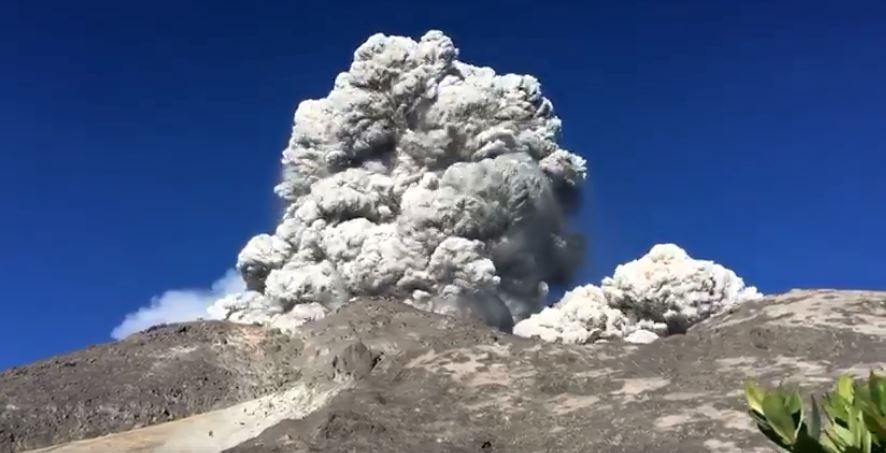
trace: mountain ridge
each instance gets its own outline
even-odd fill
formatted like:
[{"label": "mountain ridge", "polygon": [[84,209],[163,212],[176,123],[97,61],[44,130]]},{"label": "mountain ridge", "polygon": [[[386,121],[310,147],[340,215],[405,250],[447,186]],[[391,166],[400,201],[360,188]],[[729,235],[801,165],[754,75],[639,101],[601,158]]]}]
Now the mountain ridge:
[{"label": "mountain ridge", "polygon": [[[848,371],[862,376],[873,369],[886,369],[886,291],[795,290],[784,294],[742,303],[691,328],[686,334],[669,336],[646,346],[615,341],[585,345],[563,345],[512,336],[474,321],[423,312],[392,300],[368,299],[346,305],[324,319],[309,323],[293,336],[255,326],[212,321],[163,326],[132,337],[0,373],[0,452],[52,447],[44,451],[228,451],[232,452],[469,451],[593,451],[772,452],[744,412],[740,384],[750,377],[772,386],[785,379],[815,393],[828,389],[834,376]],[[222,434],[223,423],[195,424],[207,430],[181,429],[190,419],[263,399],[280,406],[270,422],[263,416],[243,419],[244,426]],[[124,448],[153,427],[155,441]],[[312,392],[309,399],[286,398]],[[120,408],[141,407],[134,413]]]}]

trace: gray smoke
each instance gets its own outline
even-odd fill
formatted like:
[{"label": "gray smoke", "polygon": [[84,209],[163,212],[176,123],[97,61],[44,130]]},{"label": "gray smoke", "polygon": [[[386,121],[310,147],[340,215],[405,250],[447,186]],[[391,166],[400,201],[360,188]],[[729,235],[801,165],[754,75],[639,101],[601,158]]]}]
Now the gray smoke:
[{"label": "gray smoke", "polygon": [[374,35],[356,50],[349,71],[339,74],[327,98],[302,101],[296,110],[292,136],[282,158],[283,180],[275,189],[287,206],[275,233],[253,237],[238,256],[237,266],[249,291],[221,299],[209,309],[213,316],[237,321],[276,324],[288,319],[297,324],[359,296],[391,296],[425,310],[478,317],[505,330],[544,307],[549,282],[566,280],[584,251],[579,236],[565,232],[564,209],[586,176],[585,161],[557,145],[561,124],[533,76],[512,74],[498,75],[490,68],[473,66],[457,60],[458,51],[449,38],[439,31],[428,32],[418,42],[404,37]]}]

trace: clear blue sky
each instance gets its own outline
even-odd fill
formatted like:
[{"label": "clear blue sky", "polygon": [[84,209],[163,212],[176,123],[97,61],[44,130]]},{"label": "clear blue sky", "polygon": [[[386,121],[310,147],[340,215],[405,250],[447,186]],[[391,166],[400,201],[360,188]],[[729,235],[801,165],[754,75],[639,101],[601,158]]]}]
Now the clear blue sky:
[{"label": "clear blue sky", "polygon": [[585,204],[575,223],[590,235],[589,263],[577,280],[596,281],[620,263],[641,255],[655,242],[677,242],[696,257],[718,260],[767,293],[797,287],[886,288],[886,1],[688,1],[534,2],[443,1],[439,2],[154,1],[150,2],[0,0],[0,286],[5,327],[0,330],[0,369],[105,340],[121,317],[168,288],[205,287],[233,264],[237,251],[251,235],[273,229],[280,209],[270,189],[277,179],[279,154],[289,136],[291,116],[299,99],[325,96],[336,73],[347,68],[353,48],[374,32],[418,36],[431,27],[452,35],[465,61],[538,76],[564,122],[564,144],[588,158],[592,166]]}]

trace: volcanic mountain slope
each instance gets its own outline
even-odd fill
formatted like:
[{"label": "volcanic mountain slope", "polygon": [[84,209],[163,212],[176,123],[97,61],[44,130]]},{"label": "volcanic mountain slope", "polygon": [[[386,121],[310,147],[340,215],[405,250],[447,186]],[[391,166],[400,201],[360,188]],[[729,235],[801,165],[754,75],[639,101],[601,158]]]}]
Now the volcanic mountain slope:
[{"label": "volcanic mountain slope", "polygon": [[302,377],[294,362],[304,345],[297,339],[257,327],[223,322],[198,322],[151,329],[122,341],[93,347],[0,373],[0,451],[20,450],[106,434],[177,419],[210,410],[222,408],[290,387]]},{"label": "volcanic mountain slope", "polygon": [[[305,326],[296,339],[257,327],[208,322],[163,327],[114,344],[99,346],[0,374],[0,451],[14,451],[56,445],[43,451],[66,452],[122,451],[337,452],[639,452],[772,452],[745,414],[740,386],[747,377],[772,385],[784,380],[796,382],[807,391],[827,390],[834,376],[847,371],[863,376],[871,369],[886,369],[886,292],[798,291],[744,303],[696,326],[686,333],[641,346],[615,342],[581,346],[552,344],[511,336],[474,322],[423,312],[390,300],[367,300],[347,305],[325,319]],[[63,443],[116,432],[106,437]]]}]

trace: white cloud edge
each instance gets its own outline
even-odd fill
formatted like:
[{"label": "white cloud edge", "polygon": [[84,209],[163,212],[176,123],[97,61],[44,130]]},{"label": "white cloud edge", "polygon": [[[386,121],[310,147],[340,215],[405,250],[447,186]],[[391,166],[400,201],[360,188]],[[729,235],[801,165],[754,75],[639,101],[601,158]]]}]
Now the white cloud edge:
[{"label": "white cloud edge", "polygon": [[121,323],[111,331],[111,337],[118,340],[156,325],[210,318],[206,310],[208,306],[217,300],[227,295],[240,292],[245,290],[245,285],[239,274],[233,269],[228,269],[224,275],[212,283],[209,289],[181,289],[167,290],[160,295],[152,297],[149,304],[127,314]]}]

